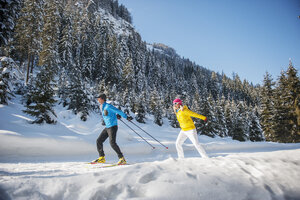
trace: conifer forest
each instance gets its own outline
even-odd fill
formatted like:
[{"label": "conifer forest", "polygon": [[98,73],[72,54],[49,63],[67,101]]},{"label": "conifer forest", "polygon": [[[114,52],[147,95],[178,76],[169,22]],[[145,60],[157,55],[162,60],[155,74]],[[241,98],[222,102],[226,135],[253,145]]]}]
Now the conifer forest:
[{"label": "conifer forest", "polygon": [[213,137],[229,137],[241,141],[269,141],[289,143],[300,142],[300,79],[298,73],[291,60],[287,64],[279,77],[273,77],[267,72],[263,78],[263,85],[254,85],[246,80],[242,80],[236,72],[230,77],[224,74],[217,73],[178,55],[174,49],[160,43],[149,44],[144,41],[132,24],[131,14],[125,6],[119,4],[117,0],[1,0],[0,16],[0,104],[9,104],[10,100],[20,95],[25,108],[24,112],[35,117],[34,123],[56,124],[55,106],[59,104],[79,115],[83,121],[88,120],[90,112],[100,112],[95,96],[104,92],[112,103],[131,115],[140,123],[145,123],[144,119],[152,115],[155,123],[160,126],[167,122],[173,127],[179,127],[172,108],[172,101],[178,97],[193,111],[209,117],[207,123],[198,119],[194,119],[199,134],[203,134]]}]

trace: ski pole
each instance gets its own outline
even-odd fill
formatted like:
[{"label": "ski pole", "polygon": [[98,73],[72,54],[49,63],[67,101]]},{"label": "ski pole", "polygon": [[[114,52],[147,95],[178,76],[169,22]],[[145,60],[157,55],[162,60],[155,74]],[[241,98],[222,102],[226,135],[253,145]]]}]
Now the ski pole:
[{"label": "ski pole", "polygon": [[134,122],[130,121],[130,122],[136,126],[144,132],[149,136],[151,137],[156,141],[167,149],[168,149],[168,147],[164,145],[151,135],[148,133],[146,131],[136,124]]},{"label": "ski pole", "polygon": [[151,149],[155,149],[156,148],[152,145],[144,138],[133,129],[121,119],[119,120],[121,121],[129,128],[134,132],[140,137],[147,143],[153,148]]}]

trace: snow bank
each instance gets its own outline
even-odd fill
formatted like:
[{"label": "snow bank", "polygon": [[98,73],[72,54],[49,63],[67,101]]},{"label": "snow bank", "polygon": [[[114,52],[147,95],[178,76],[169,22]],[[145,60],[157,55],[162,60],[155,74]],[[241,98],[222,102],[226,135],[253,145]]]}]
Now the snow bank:
[{"label": "snow bank", "polygon": [[172,158],[161,161],[154,161],[110,168],[101,168],[96,165],[89,165],[82,163],[71,162],[67,163],[36,163],[2,164],[0,168],[1,179],[0,180],[1,195],[14,199],[83,199],[173,199],[171,200],[194,199],[227,200],[238,199],[260,199],[269,200],[300,199],[300,187],[298,183],[300,176],[299,170],[300,162],[300,150],[289,150],[287,151],[282,151],[262,153],[235,154],[224,157],[217,157],[208,159],[196,158],[188,158],[180,160]]}]

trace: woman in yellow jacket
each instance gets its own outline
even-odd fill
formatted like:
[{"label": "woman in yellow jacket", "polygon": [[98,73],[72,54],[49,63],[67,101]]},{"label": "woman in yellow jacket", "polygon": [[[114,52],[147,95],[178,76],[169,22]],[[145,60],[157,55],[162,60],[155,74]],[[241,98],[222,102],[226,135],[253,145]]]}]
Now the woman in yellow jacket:
[{"label": "woman in yellow jacket", "polygon": [[198,138],[196,128],[193,121],[190,117],[194,117],[207,121],[207,117],[204,116],[196,113],[189,110],[187,106],[183,106],[181,100],[177,98],[173,102],[173,107],[174,113],[175,113],[181,128],[181,130],[176,141],[176,147],[178,155],[178,158],[184,158],[184,154],[182,146],[184,142],[187,138],[189,138],[201,156],[201,157],[208,158],[208,157],[205,151],[198,141]]}]

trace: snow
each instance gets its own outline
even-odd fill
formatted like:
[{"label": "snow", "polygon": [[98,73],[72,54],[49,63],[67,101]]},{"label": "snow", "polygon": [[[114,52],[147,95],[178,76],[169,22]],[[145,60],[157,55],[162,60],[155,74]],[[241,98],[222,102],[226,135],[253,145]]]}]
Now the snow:
[{"label": "snow", "polygon": [[[206,136],[199,136],[199,140],[203,145],[210,158],[206,159],[200,157],[190,142],[186,142],[184,146],[186,159],[177,159],[175,143],[179,130],[168,126],[168,121],[164,118],[164,125],[160,127],[152,123],[152,116],[147,116],[146,125],[135,122],[170,149],[166,149],[126,120],[124,121],[156,147],[153,151],[150,146],[141,139],[123,124],[119,122],[117,141],[127,160],[130,165],[107,168],[101,168],[101,165],[90,165],[85,163],[97,157],[95,141],[103,128],[99,114],[92,112],[86,122],[81,121],[79,116],[74,115],[60,106],[56,106],[57,125],[33,125],[27,122],[33,119],[21,111],[25,109],[19,102],[21,98],[17,96],[8,106],[0,105],[0,199],[120,199],[208,199],[212,200],[217,199],[227,200],[238,199],[262,199],[266,200],[277,199],[300,199],[300,170],[300,144],[283,144],[268,142],[242,142],[234,141],[229,138],[210,138]],[[106,141],[104,146],[107,162],[112,163],[117,162],[117,156]]]},{"label": "snow", "polygon": [[105,22],[110,24],[110,26],[117,35],[128,36],[130,35],[130,31],[128,31],[133,29],[133,28],[131,24],[127,22],[123,19],[119,19],[119,20],[114,17],[109,13],[103,9],[101,8],[99,8],[98,11],[101,15],[104,18],[101,18],[101,21]]}]

